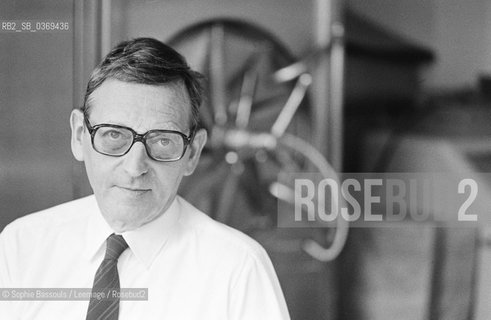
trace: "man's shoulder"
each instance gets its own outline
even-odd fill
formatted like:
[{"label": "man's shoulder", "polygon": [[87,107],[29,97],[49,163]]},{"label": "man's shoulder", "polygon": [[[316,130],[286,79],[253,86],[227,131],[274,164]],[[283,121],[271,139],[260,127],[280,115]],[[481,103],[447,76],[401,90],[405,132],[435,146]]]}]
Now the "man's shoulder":
[{"label": "man's shoulder", "polygon": [[77,223],[82,219],[85,219],[89,213],[87,209],[93,207],[95,203],[95,199],[93,195],[70,201],[36,212],[26,215],[15,220],[6,226],[2,233],[29,232],[43,233],[43,231],[50,232],[53,228],[61,227],[66,224]]},{"label": "man's shoulder", "polygon": [[251,237],[240,231],[215,220],[195,207],[185,200],[180,197],[181,207],[186,216],[185,223],[185,227],[193,232],[200,242],[211,247],[215,248],[217,253],[222,253],[229,256],[234,256],[235,254],[246,255],[252,257],[260,257],[264,256],[265,252],[264,248],[255,240]]}]

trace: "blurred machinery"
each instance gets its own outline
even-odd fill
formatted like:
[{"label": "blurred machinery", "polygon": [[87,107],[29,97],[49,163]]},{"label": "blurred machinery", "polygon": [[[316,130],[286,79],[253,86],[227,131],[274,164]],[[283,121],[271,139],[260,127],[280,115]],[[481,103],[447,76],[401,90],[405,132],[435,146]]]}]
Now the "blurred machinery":
[{"label": "blurred machinery", "polygon": [[[295,62],[287,49],[272,35],[254,25],[230,19],[214,19],[190,27],[179,33],[168,42],[186,56],[192,68],[203,73],[207,79],[207,97],[201,111],[202,126],[209,132],[209,141],[204,151],[197,172],[183,183],[181,193],[198,207],[218,220],[247,232],[262,230],[274,231],[277,222],[276,216],[289,212],[279,212],[278,200],[294,204],[294,187],[281,179],[290,173],[303,172],[317,173],[325,178],[337,177],[336,172],[318,150],[312,146],[312,109],[306,98],[308,87],[312,84],[311,65],[316,65],[312,58]],[[323,262],[333,260],[340,253],[347,235],[347,224],[338,219],[333,243],[331,249],[324,249],[314,240],[307,240],[303,249]]]}]

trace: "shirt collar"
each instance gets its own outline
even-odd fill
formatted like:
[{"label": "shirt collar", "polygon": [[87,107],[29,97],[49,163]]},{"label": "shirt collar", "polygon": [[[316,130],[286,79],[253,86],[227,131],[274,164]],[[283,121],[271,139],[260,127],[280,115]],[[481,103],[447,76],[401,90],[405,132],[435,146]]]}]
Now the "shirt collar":
[{"label": "shirt collar", "polygon": [[[121,233],[128,244],[131,251],[136,257],[148,269],[171,235],[175,223],[179,220],[180,214],[180,202],[176,199],[180,196],[176,196],[168,209],[160,216],[156,219],[134,230]],[[87,243],[87,250],[86,255],[89,260],[94,258],[100,250],[105,250],[104,244],[108,236],[114,232],[104,219],[94,197],[94,200],[91,204],[91,208],[83,208],[91,213],[88,222]]]}]

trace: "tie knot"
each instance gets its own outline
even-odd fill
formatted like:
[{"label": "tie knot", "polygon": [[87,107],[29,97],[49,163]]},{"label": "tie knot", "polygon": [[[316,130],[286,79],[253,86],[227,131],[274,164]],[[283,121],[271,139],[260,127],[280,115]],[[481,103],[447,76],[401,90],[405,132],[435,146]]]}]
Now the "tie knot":
[{"label": "tie knot", "polygon": [[124,239],[121,235],[112,234],[107,238],[106,243],[106,247],[105,260],[117,260],[124,250],[125,251],[128,247],[128,245]]}]

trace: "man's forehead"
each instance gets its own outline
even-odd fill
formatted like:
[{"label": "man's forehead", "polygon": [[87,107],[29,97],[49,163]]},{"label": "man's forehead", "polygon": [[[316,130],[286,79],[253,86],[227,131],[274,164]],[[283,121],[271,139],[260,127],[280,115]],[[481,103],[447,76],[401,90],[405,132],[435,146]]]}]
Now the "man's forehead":
[{"label": "man's forehead", "polygon": [[99,114],[104,114],[116,111],[123,113],[142,112],[152,112],[158,114],[162,114],[163,117],[169,116],[174,117],[182,115],[189,119],[191,112],[191,104],[189,95],[183,81],[177,81],[156,85],[152,85],[121,81],[116,79],[108,79],[101,84],[90,96],[87,101],[88,106],[91,114],[95,111]]},{"label": "man's forehead", "polygon": [[106,80],[92,93],[88,99],[89,102],[102,99],[107,100],[114,100],[118,98],[125,99],[131,98],[138,99],[150,97],[159,98],[163,97],[181,102],[190,102],[189,95],[183,81],[181,80],[160,84],[152,85],[154,84],[143,84],[139,83],[122,81],[114,78],[110,78]]}]

